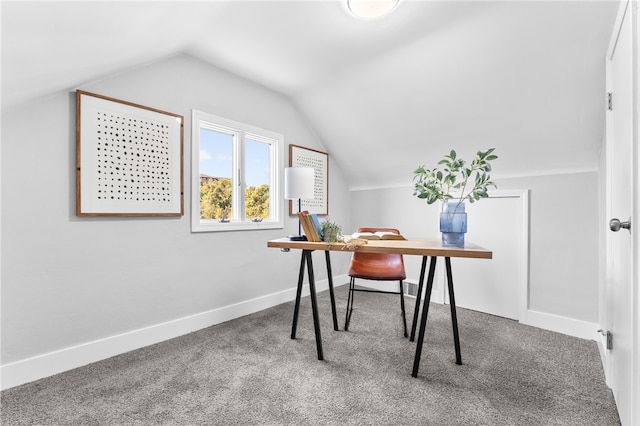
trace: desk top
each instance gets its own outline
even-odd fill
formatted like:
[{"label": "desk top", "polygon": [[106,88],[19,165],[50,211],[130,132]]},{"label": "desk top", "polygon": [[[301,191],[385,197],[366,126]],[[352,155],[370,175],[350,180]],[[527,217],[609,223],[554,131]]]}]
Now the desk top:
[{"label": "desk top", "polygon": [[391,253],[407,255],[434,256],[465,258],[475,258],[492,259],[492,252],[488,250],[469,242],[465,242],[464,248],[454,247],[444,247],[439,239],[384,240],[368,240],[368,244],[363,245],[353,249],[347,249],[344,243],[335,243],[330,245],[325,242],[292,241],[287,238],[282,238],[274,240],[268,241],[267,246],[274,248],[303,249],[308,250],[339,251],[349,252],[354,251],[369,253]]}]

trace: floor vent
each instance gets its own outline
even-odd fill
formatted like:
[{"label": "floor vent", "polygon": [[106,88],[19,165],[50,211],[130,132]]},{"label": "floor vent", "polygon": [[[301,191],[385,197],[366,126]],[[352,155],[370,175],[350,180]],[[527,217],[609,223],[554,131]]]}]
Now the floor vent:
[{"label": "floor vent", "polygon": [[405,295],[416,297],[417,293],[418,285],[415,283],[407,282],[403,283]]}]

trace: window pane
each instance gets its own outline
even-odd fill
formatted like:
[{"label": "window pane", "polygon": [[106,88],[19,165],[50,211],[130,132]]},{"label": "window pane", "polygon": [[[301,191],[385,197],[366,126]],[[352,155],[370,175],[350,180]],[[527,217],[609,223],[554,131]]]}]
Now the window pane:
[{"label": "window pane", "polygon": [[227,231],[264,229],[282,229],[284,224],[282,205],[284,201],[280,195],[280,177],[284,138],[281,134],[199,111],[193,110],[192,131],[192,175],[191,226],[192,232]]},{"label": "window pane", "polygon": [[227,219],[232,217],[232,189],[233,167],[233,135],[200,127],[200,162],[199,166],[200,176],[200,219]]},{"label": "window pane", "polygon": [[246,184],[245,195],[245,219],[249,220],[269,218],[270,184],[271,168],[270,155],[270,148],[271,144],[250,139],[245,139],[245,180]]}]

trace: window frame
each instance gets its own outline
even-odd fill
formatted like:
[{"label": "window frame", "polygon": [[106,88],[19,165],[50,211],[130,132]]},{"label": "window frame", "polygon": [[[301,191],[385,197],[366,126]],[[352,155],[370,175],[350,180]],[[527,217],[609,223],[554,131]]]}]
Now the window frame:
[{"label": "window frame", "polygon": [[[284,146],[284,136],[275,132],[197,110],[192,110],[192,124],[191,145],[192,153],[191,176],[192,180],[191,207],[191,232],[210,232],[270,229],[284,229],[284,201],[282,197],[282,170]],[[232,216],[228,222],[221,222],[216,219],[201,219],[200,214],[200,128],[227,133],[233,136],[233,148],[232,173],[236,178],[232,180],[232,205],[240,208],[234,208]],[[269,144],[269,191],[270,195],[269,210],[271,219],[266,218],[259,222],[244,219],[245,213],[245,195],[246,189],[244,148],[246,139]]]}]

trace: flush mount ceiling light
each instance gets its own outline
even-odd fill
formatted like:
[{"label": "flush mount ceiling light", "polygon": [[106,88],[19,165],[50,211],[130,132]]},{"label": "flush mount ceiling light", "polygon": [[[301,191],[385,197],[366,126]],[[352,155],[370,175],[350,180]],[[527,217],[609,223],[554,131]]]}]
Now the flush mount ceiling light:
[{"label": "flush mount ceiling light", "polygon": [[359,18],[366,19],[377,19],[390,13],[396,7],[400,0],[347,0],[347,7],[352,14]]}]

